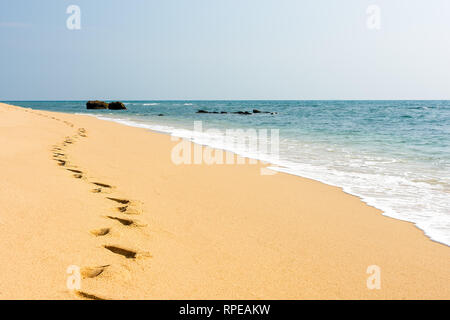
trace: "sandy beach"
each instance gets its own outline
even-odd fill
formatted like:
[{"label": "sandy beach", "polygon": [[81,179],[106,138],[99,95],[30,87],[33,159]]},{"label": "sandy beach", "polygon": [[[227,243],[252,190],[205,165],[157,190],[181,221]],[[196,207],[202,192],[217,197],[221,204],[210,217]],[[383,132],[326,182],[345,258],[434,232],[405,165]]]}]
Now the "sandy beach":
[{"label": "sandy beach", "polygon": [[[337,188],[315,181],[285,174],[260,175],[261,165],[175,165],[171,160],[172,149],[177,143],[167,135],[100,120],[90,116],[55,113],[0,104],[0,164],[3,172],[0,181],[0,299],[450,299],[450,247],[429,240],[414,224],[382,216],[382,212]],[[373,265],[379,266],[381,273],[381,288],[368,290],[366,269]],[[68,290],[68,266],[79,266],[82,276],[81,289]]]}]

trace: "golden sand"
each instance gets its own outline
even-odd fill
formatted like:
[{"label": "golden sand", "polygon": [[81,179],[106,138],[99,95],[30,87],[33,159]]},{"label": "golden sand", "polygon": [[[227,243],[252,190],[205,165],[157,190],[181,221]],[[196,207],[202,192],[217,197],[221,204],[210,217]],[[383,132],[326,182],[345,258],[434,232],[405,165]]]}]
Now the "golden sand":
[{"label": "golden sand", "polygon": [[[171,152],[176,143],[169,136],[84,116],[41,111],[0,104],[0,253],[0,299],[338,299],[412,299],[419,298],[450,299],[450,248],[431,241],[412,224],[389,218],[339,189],[311,180],[283,174],[260,175],[261,165],[175,165],[171,160]],[[380,267],[382,288],[368,290],[366,269],[373,264]],[[82,278],[80,290],[69,290],[67,284],[74,267],[79,269]]]}]

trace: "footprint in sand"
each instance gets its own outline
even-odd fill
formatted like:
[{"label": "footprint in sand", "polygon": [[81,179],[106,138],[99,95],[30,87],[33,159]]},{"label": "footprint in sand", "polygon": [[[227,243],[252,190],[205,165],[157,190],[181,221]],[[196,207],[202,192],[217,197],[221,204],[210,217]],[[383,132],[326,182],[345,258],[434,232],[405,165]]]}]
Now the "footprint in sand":
[{"label": "footprint in sand", "polygon": [[91,267],[85,267],[81,268],[81,275],[83,279],[89,278],[93,278],[97,277],[103,273],[107,267],[111,266],[109,265],[103,265],[105,266]]},{"label": "footprint in sand", "polygon": [[125,219],[117,217],[111,216],[107,216],[107,218],[118,221],[120,223],[125,226],[129,226],[136,225],[135,221],[134,221],[130,219]]},{"label": "footprint in sand", "polygon": [[114,216],[105,216],[108,218],[112,220],[118,221],[120,223],[125,226],[133,227],[137,227],[141,228],[143,227],[147,227],[147,224],[142,224],[135,220],[123,218],[121,218]]},{"label": "footprint in sand", "polygon": [[125,207],[118,207],[117,210],[122,213],[126,213],[126,212],[128,208],[128,206],[123,206]]},{"label": "footprint in sand", "polygon": [[93,184],[100,187],[107,188],[111,189],[112,187],[112,186],[107,184],[96,182],[91,183]]},{"label": "footprint in sand", "polygon": [[129,200],[125,199],[114,198],[108,197],[106,198],[110,200],[121,204],[123,204],[126,206],[117,207],[117,210],[122,213],[132,215],[138,215],[141,213],[140,210],[137,209],[132,206],[133,203]]},{"label": "footprint in sand", "polygon": [[59,152],[55,152],[53,153],[54,157],[63,157],[66,155],[64,154]]},{"label": "footprint in sand", "polygon": [[141,213],[140,211],[136,209],[129,206],[124,206],[122,207],[117,207],[117,210],[122,213],[124,214],[131,215],[140,215]]},{"label": "footprint in sand", "polygon": [[116,254],[121,255],[128,259],[135,259],[137,254],[137,252],[132,250],[116,246],[110,245],[104,245],[104,248]]},{"label": "footprint in sand", "polygon": [[74,178],[79,179],[83,178],[83,172],[79,170],[73,169],[67,169],[67,170],[72,172],[76,174],[73,175]]},{"label": "footprint in sand", "polygon": [[109,198],[109,200],[117,202],[121,204],[129,204],[130,202],[130,200],[122,199],[107,197],[108,200]]},{"label": "footprint in sand", "polygon": [[84,128],[80,128],[79,130],[78,128],[78,135],[82,137],[87,137],[87,133],[85,129]]},{"label": "footprint in sand", "polygon": [[66,169],[69,171],[74,172],[72,173],[82,174],[83,172],[79,170],[73,169]]},{"label": "footprint in sand", "polygon": [[63,160],[58,159],[55,161],[57,161],[59,166],[65,166],[67,162]]},{"label": "footprint in sand", "polygon": [[94,300],[108,300],[104,298],[103,298],[90,294],[81,291],[77,291],[74,293],[80,297],[85,299]]},{"label": "footprint in sand", "polygon": [[90,233],[96,236],[104,236],[110,233],[111,231],[111,229],[109,228],[101,228],[99,229],[91,230]]},{"label": "footprint in sand", "polygon": [[95,188],[90,191],[93,193],[99,193],[108,194],[112,193],[112,187],[98,187],[100,188]]}]

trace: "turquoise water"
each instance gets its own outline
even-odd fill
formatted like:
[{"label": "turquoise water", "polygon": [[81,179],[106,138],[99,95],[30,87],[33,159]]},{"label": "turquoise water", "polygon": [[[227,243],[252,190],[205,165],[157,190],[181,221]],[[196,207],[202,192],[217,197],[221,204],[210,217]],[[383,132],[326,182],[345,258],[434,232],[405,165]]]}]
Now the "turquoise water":
[{"label": "turquoise water", "polygon": [[[48,101],[44,102],[8,102],[17,105],[39,109],[64,112],[90,114],[104,119],[187,137],[189,135],[193,141],[218,147],[223,147],[206,134],[192,134],[194,121],[203,121],[203,129],[214,128],[223,130],[235,128],[248,129],[279,129],[279,155],[246,154],[267,160],[274,164],[272,168],[279,171],[315,179],[333,185],[342,187],[346,192],[359,196],[363,201],[382,210],[388,216],[413,222],[433,240],[450,245],[450,101],[125,101],[128,111],[85,110],[85,101],[71,101],[57,102]],[[277,112],[279,114],[255,114],[247,116],[232,114],[196,114],[197,109],[212,111],[250,111],[254,109]],[[243,153],[245,147],[233,146]]]}]

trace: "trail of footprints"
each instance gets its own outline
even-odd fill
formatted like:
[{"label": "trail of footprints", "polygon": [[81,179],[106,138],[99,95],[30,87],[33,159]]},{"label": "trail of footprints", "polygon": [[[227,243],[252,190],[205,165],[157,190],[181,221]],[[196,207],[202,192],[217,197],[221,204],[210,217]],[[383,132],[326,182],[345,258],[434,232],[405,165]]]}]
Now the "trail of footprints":
[{"label": "trail of footprints", "polygon": [[[96,181],[89,181],[85,173],[74,165],[69,162],[66,151],[67,147],[74,144],[78,139],[87,137],[87,131],[83,128],[79,128],[74,136],[66,137],[60,145],[55,145],[52,150],[53,160],[61,167],[67,170],[76,179],[82,180],[92,184],[93,188],[91,192],[99,194],[113,194],[115,187],[108,184]],[[128,216],[133,215],[140,215],[142,210],[139,207],[139,203],[136,201],[108,196],[106,198],[116,205],[115,210],[116,214],[108,215],[104,218],[115,221],[120,225],[127,227],[146,227]],[[149,258],[149,254],[116,245],[104,244],[102,247],[112,253],[120,256],[124,258],[133,260],[140,256]],[[101,275],[111,265],[102,265],[104,266],[88,267],[81,268],[81,274],[83,279],[90,278],[95,278]],[[102,227],[89,231],[93,236],[102,238],[111,234],[113,228],[107,227]],[[83,299],[98,300],[105,300],[95,295],[80,291],[76,291],[76,295]],[[50,118],[57,121],[61,121],[70,127],[74,127],[73,123],[32,111],[28,111],[44,117]]]},{"label": "trail of footprints", "polygon": [[[94,188],[90,191],[100,194],[113,194],[115,187],[108,184],[96,181],[89,182],[84,172],[69,162],[68,157],[66,152],[66,148],[75,143],[78,139],[87,137],[87,131],[83,128],[79,128],[74,136],[66,137],[60,145],[55,145],[52,150],[53,154],[53,159],[59,166],[64,168],[73,175],[74,179],[80,179],[92,184]],[[118,205],[115,210],[117,214],[128,215],[137,215],[142,213],[138,206],[138,202],[130,200],[112,197],[105,197],[109,200]],[[138,251],[116,245],[104,244],[102,247],[112,253],[120,256],[126,259],[130,259],[134,260],[140,256],[145,257],[151,257],[148,253]],[[81,275],[83,279],[95,278],[101,275],[111,265],[102,265],[104,266],[86,267],[81,268]],[[127,217],[122,217],[114,215],[109,215],[104,218],[116,221],[122,226],[129,227],[146,227],[135,220]],[[59,121],[72,128],[75,127],[73,123],[56,118],[56,117],[43,114],[31,109],[26,109],[25,112],[32,113],[36,115],[54,120]],[[104,237],[110,234],[112,231],[110,227],[105,227],[89,231],[94,237]],[[88,293],[81,291],[75,291],[77,296],[84,299],[95,300],[105,300],[104,298]]]}]

